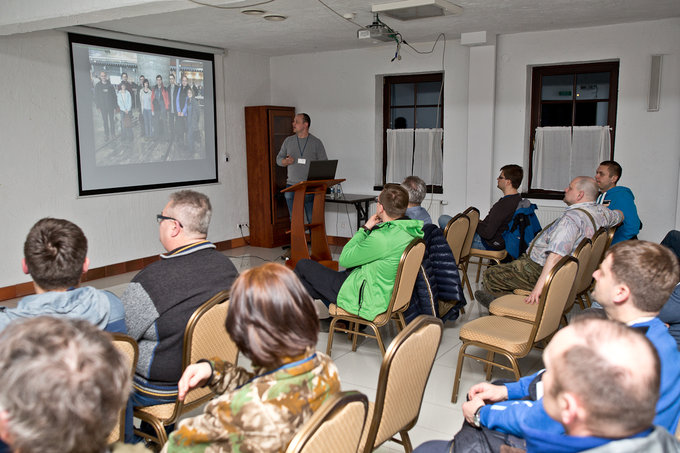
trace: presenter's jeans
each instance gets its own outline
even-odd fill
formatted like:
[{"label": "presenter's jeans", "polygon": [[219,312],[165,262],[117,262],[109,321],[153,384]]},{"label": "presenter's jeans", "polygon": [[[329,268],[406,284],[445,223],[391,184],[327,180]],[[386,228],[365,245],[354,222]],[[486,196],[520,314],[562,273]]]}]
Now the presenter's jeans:
[{"label": "presenter's jeans", "polygon": [[[314,195],[310,194],[305,196],[305,200],[304,207],[306,219],[306,223],[311,223],[313,207]],[[293,192],[285,192],[284,195],[287,205],[290,217],[292,218],[293,201],[295,193]],[[286,187],[287,188],[291,186],[289,183]]]}]

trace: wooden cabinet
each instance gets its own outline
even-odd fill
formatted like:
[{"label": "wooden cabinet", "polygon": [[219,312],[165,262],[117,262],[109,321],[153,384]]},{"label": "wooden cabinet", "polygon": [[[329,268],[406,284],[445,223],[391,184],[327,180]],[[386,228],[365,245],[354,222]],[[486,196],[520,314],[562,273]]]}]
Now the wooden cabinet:
[{"label": "wooden cabinet", "polygon": [[270,248],[291,243],[286,231],[290,231],[290,219],[284,196],[280,191],[286,187],[287,169],[276,165],[276,157],[285,138],[293,134],[292,123],[295,113],[295,107],[267,106],[245,106],[245,123],[247,158],[250,241],[251,245]]}]

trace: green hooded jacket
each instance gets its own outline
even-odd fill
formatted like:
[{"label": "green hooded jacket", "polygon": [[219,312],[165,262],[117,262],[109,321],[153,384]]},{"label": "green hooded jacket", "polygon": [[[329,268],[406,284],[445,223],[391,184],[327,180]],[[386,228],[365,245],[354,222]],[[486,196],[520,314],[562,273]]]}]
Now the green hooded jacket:
[{"label": "green hooded jacket", "polygon": [[385,222],[375,227],[369,232],[362,227],[343,248],[339,261],[339,265],[348,269],[354,268],[340,289],[337,300],[337,305],[346,311],[357,315],[365,319],[372,320],[378,315],[386,311],[391,297],[400,259],[407,245],[415,238],[423,238],[424,234],[422,230],[423,221],[406,219]]}]

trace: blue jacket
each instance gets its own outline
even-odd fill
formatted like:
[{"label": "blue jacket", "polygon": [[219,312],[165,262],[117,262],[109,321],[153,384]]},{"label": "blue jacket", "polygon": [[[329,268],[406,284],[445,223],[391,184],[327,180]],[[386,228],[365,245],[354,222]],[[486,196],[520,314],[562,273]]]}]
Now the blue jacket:
[{"label": "blue jacket", "polygon": [[10,308],[0,307],[0,330],[4,329],[10,323],[15,320],[45,315],[79,319],[87,320],[101,329],[111,332],[127,333],[124,309],[121,301],[112,293],[87,286],[64,291],[50,291],[45,293],[32,295],[23,298],[18,304],[16,308]]},{"label": "blue jacket", "polygon": [[675,340],[680,349],[680,283],[678,283],[671,294],[669,299],[662,308],[658,316],[660,320],[669,326],[668,329],[669,333]]},{"label": "blue jacket", "polygon": [[[542,398],[537,401],[525,400],[520,399],[529,396],[529,386],[542,370],[530,376],[523,377],[519,381],[505,384],[508,391],[508,400],[483,407],[480,411],[480,419],[482,424],[488,428],[512,434],[529,440],[529,434],[525,429],[526,425],[538,428],[545,433],[560,434],[564,432],[562,425],[551,419],[543,409]],[[680,418],[680,353],[674,340],[668,333],[666,326],[656,317],[649,321],[636,324],[631,327],[646,330],[645,334],[655,347],[661,359],[661,378],[660,397],[657,403],[654,424],[664,427],[670,432],[674,432]]]},{"label": "blue jacket", "polygon": [[423,228],[426,249],[422,265],[426,275],[419,272],[415,285],[410,305],[404,315],[408,323],[419,314],[426,314],[439,317],[438,308],[438,300],[457,303],[454,307],[442,316],[443,321],[458,319],[460,307],[466,306],[466,302],[456,262],[449,245],[443,235],[442,230],[433,224],[425,224]]},{"label": "blue jacket", "polygon": [[[634,202],[634,196],[632,192],[629,188],[621,186],[616,186],[608,190],[604,195],[604,200],[609,202],[608,207],[612,210],[621,210],[624,216],[623,224],[619,226],[612,240],[612,245],[632,238],[639,233],[641,223],[638,215],[636,206]],[[600,196],[597,200],[599,204],[602,197]]]}]

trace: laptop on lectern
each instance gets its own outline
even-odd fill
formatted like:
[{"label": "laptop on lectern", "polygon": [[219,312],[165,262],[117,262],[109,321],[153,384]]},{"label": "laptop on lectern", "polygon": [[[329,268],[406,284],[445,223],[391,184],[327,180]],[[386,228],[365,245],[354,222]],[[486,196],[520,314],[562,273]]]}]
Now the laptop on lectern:
[{"label": "laptop on lectern", "polygon": [[338,160],[315,160],[310,162],[307,179],[308,181],[312,181],[334,179],[337,167]]}]

